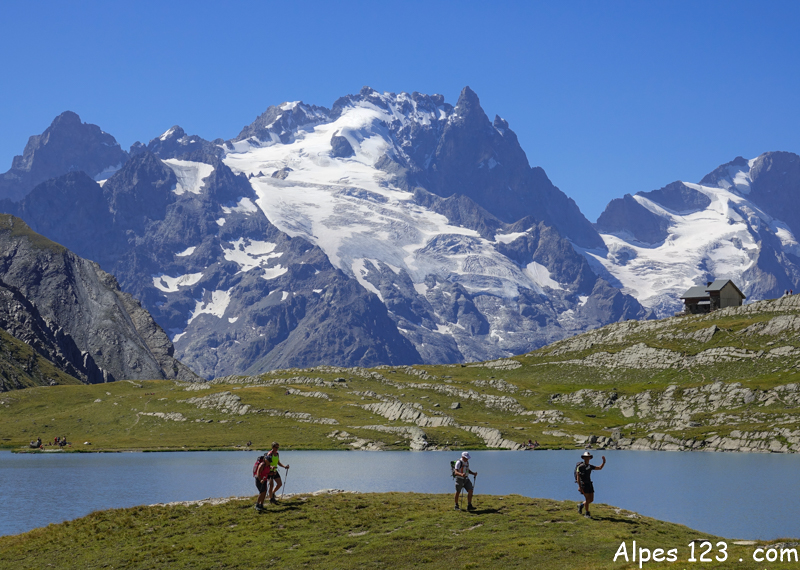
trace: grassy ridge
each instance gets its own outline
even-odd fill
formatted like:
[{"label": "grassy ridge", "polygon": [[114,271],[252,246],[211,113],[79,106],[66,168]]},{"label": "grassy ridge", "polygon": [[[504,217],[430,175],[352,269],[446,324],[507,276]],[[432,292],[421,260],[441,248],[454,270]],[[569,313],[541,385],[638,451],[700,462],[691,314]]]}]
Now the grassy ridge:
[{"label": "grassy ridge", "polygon": [[[175,569],[260,568],[268,565],[283,568],[467,568],[617,569],[638,567],[638,563],[612,560],[623,540],[630,550],[635,539],[639,548],[678,548],[678,564],[660,563],[644,564],[651,568],[683,568],[690,554],[688,543],[695,539],[722,540],[675,524],[659,521],[605,505],[595,505],[593,521],[579,516],[574,503],[512,496],[476,496],[477,511],[470,513],[451,510],[452,496],[390,493],[372,494],[305,495],[289,498],[263,515],[252,510],[252,500],[237,500],[218,505],[156,506],[97,512],[83,518],[10,537],[0,537],[0,569],[81,568]],[[751,556],[756,546],[736,545],[728,539],[728,558],[738,568],[756,568]],[[724,564],[700,564],[704,568],[732,567]],[[769,568],[789,568],[789,564],[769,564]]]},{"label": "grassy ridge", "polygon": [[[647,410],[639,406],[632,417],[619,406],[552,397],[557,394],[568,396],[582,390],[603,391],[621,399],[647,395],[657,398],[672,384],[678,401],[690,389],[721,383],[730,388],[732,382],[762,394],[777,386],[800,383],[800,295],[700,316],[615,324],[559,342],[529,354],[508,359],[501,369],[484,364],[382,368],[372,370],[320,368],[307,370],[276,371],[259,377],[219,380],[198,391],[171,381],[123,382],[91,386],[77,385],[36,388],[0,393],[0,446],[16,448],[39,436],[48,441],[59,435],[93,450],[146,449],[221,449],[244,445],[248,441],[261,448],[276,438],[294,449],[346,449],[370,441],[385,449],[409,449],[412,437],[399,428],[422,426],[431,447],[484,448],[488,442],[471,428],[496,428],[506,440],[519,443],[536,439],[545,448],[583,447],[581,436],[611,436],[614,430],[622,438],[651,437],[650,432],[666,432],[670,437],[700,439],[727,436],[736,430],[767,433],[763,439],[793,451],[800,431],[800,403],[796,387],[784,390],[780,398],[727,404],[718,409]],[[402,404],[432,419],[451,419],[454,425],[435,427],[418,420],[389,419],[363,406],[386,403]],[[675,362],[668,367],[616,365],[612,360],[638,348],[656,349]],[[244,414],[225,407],[186,402],[191,398],[210,398],[228,391],[250,410]],[[149,414],[180,414],[184,422]],[[374,425],[396,430],[395,434],[374,429]],[[724,354],[702,361],[696,359],[710,354]],[[547,412],[543,415],[526,415],[520,411]],[[598,357],[611,364],[590,364]],[[774,334],[776,322],[784,327]]]}]

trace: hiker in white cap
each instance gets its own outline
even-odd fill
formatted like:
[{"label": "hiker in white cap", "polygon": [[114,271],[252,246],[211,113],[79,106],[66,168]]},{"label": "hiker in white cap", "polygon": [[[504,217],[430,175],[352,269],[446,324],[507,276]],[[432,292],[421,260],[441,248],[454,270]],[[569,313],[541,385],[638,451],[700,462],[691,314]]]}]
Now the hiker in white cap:
[{"label": "hiker in white cap", "polygon": [[459,498],[462,489],[466,488],[468,495],[468,510],[474,510],[475,508],[472,504],[473,488],[473,484],[469,479],[470,474],[477,476],[477,472],[469,471],[469,464],[470,454],[467,452],[463,452],[459,460],[455,464],[453,473],[455,477],[455,510],[461,510],[459,506]]},{"label": "hiker in white cap", "polygon": [[582,453],[582,461],[577,463],[574,474],[576,482],[579,487],[579,492],[583,495],[585,500],[578,505],[578,511],[580,515],[585,508],[585,518],[591,518],[589,508],[594,498],[594,490],[591,478],[591,472],[594,470],[602,470],[606,462],[605,456],[602,456],[602,464],[599,466],[592,466],[589,462],[593,457],[589,451]]}]

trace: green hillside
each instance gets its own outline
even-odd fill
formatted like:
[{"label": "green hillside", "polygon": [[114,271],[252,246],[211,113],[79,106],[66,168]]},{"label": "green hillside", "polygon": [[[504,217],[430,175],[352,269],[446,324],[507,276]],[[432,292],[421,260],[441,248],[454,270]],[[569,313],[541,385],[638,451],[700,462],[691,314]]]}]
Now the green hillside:
[{"label": "green hillside", "polygon": [[800,297],[786,297],[702,316],[677,317],[656,321],[618,323],[562,341],[529,354],[493,362],[463,365],[344,369],[328,367],[277,371],[256,377],[230,377],[199,385],[167,381],[113,383],[90,386],[54,386],[8,392],[0,395],[0,437],[6,447],[18,447],[39,436],[46,440],[65,435],[86,449],[233,449],[250,441],[260,447],[277,438],[296,449],[373,449],[500,448],[517,449],[530,438],[545,448],[601,447],[668,450],[697,449],[794,452],[800,450],[798,367],[800,352]]},{"label": "green hillside", "polygon": [[[14,536],[0,537],[0,569],[38,569],[50,566],[61,569],[127,568],[137,569],[296,568],[456,568],[623,569],[640,567],[631,559],[634,540],[640,558],[646,548],[651,558],[660,547],[662,560],[672,548],[677,562],[646,562],[645,568],[723,567],[764,568],[753,561],[754,552],[760,559],[766,554],[756,550],[774,548],[776,554],[792,545],[727,540],[602,504],[594,507],[591,521],[577,514],[574,503],[512,496],[476,496],[476,512],[453,511],[451,495],[426,495],[405,493],[363,494],[344,493],[292,496],[261,515],[252,509],[252,498],[228,501],[209,501],[170,506],[153,506],[97,512],[86,517]],[[692,564],[690,542],[695,541],[695,561],[708,549],[703,540],[711,541],[709,562]],[[630,557],[627,563],[621,555],[613,561],[623,542]],[[770,569],[796,567],[795,562],[768,565]],[[713,560],[728,560],[726,565]]]}]

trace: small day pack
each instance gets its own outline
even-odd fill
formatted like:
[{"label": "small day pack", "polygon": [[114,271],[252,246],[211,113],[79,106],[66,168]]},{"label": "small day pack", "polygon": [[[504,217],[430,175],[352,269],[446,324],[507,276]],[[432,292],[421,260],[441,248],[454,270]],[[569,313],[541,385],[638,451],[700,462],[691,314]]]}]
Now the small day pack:
[{"label": "small day pack", "polygon": [[263,455],[258,457],[253,467],[253,477],[256,477],[257,474],[260,466],[265,463],[266,463],[266,457]]}]

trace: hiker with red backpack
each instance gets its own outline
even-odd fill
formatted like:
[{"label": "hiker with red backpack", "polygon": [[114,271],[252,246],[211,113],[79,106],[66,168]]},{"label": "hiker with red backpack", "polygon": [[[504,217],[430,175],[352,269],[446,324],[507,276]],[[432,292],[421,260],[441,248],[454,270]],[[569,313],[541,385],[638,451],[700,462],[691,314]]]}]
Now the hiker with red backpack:
[{"label": "hiker with red backpack", "polygon": [[254,508],[260,512],[264,510],[263,503],[267,495],[268,476],[270,469],[266,454],[258,457],[253,468],[253,475],[255,479],[255,485],[259,492],[258,498]]},{"label": "hiker with red backpack", "polygon": [[286,469],[288,474],[289,465],[284,465],[280,463],[278,450],[280,446],[277,442],[273,442],[271,451],[266,456],[266,460],[269,465],[269,472],[268,474],[270,503],[277,504],[277,500],[274,495],[283,484],[277,467],[282,467]]}]

